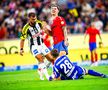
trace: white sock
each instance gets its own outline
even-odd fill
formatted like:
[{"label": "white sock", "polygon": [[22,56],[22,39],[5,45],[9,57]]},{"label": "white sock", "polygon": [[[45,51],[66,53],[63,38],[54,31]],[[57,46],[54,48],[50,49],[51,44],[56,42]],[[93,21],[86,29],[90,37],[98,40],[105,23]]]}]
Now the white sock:
[{"label": "white sock", "polygon": [[46,66],[44,63],[41,63],[40,62],[39,67],[44,75],[45,75],[48,80],[49,80],[49,75],[47,71]]},{"label": "white sock", "polygon": [[40,74],[40,79],[43,80],[44,80],[44,77],[41,69],[39,67],[38,72],[39,76]]},{"label": "white sock", "polygon": [[49,68],[51,64],[51,62],[47,61],[46,63],[46,67]]}]

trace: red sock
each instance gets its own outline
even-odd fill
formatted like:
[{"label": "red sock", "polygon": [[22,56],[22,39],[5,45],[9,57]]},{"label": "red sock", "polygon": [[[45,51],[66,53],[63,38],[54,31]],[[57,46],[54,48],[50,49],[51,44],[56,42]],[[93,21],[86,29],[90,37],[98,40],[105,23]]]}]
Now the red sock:
[{"label": "red sock", "polygon": [[96,52],[95,54],[95,61],[99,60],[98,59],[98,56]]},{"label": "red sock", "polygon": [[94,63],[93,53],[91,53],[91,62]]}]

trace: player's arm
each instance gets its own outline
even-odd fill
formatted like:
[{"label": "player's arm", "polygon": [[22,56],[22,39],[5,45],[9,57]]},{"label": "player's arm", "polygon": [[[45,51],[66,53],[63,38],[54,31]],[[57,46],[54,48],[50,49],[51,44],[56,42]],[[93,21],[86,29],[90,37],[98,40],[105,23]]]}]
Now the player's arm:
[{"label": "player's arm", "polygon": [[52,36],[51,28],[50,27],[47,23],[46,21],[42,21],[42,28],[44,31],[46,33],[51,36]]},{"label": "player's arm", "polygon": [[61,27],[63,28],[64,38],[65,45],[68,46],[69,45],[68,41],[67,32],[67,27],[65,26]]},{"label": "player's arm", "polygon": [[103,45],[102,38],[100,34],[98,34],[99,38],[100,38],[99,45],[101,47]]},{"label": "player's arm", "polygon": [[102,38],[100,34],[98,34],[99,38],[100,38],[100,42],[102,42]]},{"label": "player's arm", "polygon": [[20,55],[23,56],[24,50],[23,51],[24,45],[24,41],[26,40],[21,39],[20,42]]},{"label": "player's arm", "polygon": [[20,43],[20,55],[24,56],[23,55],[24,51],[23,47],[24,49],[24,43],[27,36],[27,25],[23,27],[25,28],[22,29],[20,40],[21,38]]},{"label": "player's arm", "polygon": [[84,39],[83,43],[85,43],[86,38],[89,33],[89,32],[88,28],[84,34]]},{"label": "player's arm", "polygon": [[52,80],[61,80],[60,74],[57,68],[53,68],[53,72],[54,76]]},{"label": "player's arm", "polygon": [[84,44],[87,36],[86,32],[84,35],[84,40],[83,42]]}]

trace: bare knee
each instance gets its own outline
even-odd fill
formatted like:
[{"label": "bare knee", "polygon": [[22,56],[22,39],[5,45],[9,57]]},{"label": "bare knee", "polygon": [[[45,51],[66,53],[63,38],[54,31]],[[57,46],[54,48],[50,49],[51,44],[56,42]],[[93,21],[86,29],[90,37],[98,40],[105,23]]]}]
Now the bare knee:
[{"label": "bare knee", "polygon": [[48,61],[52,62],[53,60],[52,55],[51,57],[51,53],[49,53],[45,56]]},{"label": "bare knee", "polygon": [[43,55],[39,54],[34,57],[38,60],[39,63],[43,63],[44,62],[44,58]]}]

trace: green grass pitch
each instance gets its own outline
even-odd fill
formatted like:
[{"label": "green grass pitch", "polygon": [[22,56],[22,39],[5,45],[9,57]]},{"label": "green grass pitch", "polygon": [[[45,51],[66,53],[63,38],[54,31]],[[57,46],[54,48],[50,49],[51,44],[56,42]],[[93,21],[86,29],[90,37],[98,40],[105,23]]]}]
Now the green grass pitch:
[{"label": "green grass pitch", "polygon": [[[56,81],[49,81],[45,80],[43,81],[39,80],[39,76],[38,75],[37,70],[23,70],[21,71],[16,71],[4,72],[0,72],[0,90],[108,90],[108,78],[104,78],[89,76],[90,75],[85,76],[85,78],[84,79],[76,80],[72,80]],[[108,74],[108,66],[99,66],[97,67],[87,67],[85,68],[89,68],[105,74]],[[49,73],[51,73],[51,69],[49,69]]]}]

